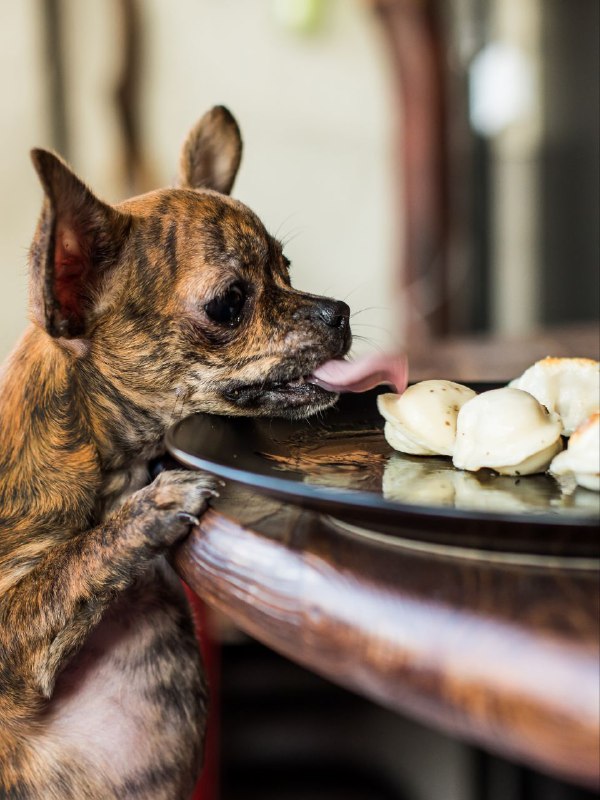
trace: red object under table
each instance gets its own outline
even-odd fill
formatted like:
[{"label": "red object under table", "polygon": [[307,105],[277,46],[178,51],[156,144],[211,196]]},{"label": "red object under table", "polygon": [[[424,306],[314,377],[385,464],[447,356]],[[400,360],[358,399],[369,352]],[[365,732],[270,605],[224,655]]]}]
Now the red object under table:
[{"label": "red object under table", "polygon": [[218,800],[219,792],[219,676],[220,653],[218,644],[210,635],[207,622],[206,608],[200,599],[184,584],[188,600],[192,608],[196,632],[200,649],[202,653],[207,673],[210,697],[203,770],[190,800]]}]

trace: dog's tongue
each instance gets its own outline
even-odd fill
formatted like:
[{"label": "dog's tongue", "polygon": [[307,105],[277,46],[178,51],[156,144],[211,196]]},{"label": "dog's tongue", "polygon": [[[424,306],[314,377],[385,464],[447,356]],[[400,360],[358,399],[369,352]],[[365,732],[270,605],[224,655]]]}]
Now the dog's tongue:
[{"label": "dog's tongue", "polygon": [[408,366],[406,356],[397,354],[372,353],[352,361],[348,361],[340,359],[329,361],[316,369],[309,380],[327,390],[335,392],[363,392],[380,384],[388,384],[395,388],[398,393],[402,393],[406,388],[408,380]]}]

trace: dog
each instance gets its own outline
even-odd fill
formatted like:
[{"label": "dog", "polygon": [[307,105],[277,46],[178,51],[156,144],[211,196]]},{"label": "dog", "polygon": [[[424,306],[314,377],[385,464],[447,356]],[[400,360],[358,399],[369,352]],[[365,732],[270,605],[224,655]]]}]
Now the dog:
[{"label": "dog", "polygon": [[237,122],[224,107],[215,107],[196,124],[183,144],[178,187],[155,191],[112,206],[100,201],[56,154],[38,149],[31,154],[46,197],[30,251],[30,326],[3,367],[0,388],[0,797],[15,800],[139,798],[172,800],[189,797],[200,768],[208,694],[189,609],[168,557],[171,548],[191,531],[216,489],[213,477],[179,469],[163,472],[150,483],[148,463],[164,452],[163,435],[176,420],[195,411],[232,415],[307,416],[334,404],[338,395],[304,380],[323,362],[346,355],[351,343],[348,306],[342,302],[297,291],[291,286],[289,264],[280,245],[250,209],[229,196],[241,160],[242,142]]}]

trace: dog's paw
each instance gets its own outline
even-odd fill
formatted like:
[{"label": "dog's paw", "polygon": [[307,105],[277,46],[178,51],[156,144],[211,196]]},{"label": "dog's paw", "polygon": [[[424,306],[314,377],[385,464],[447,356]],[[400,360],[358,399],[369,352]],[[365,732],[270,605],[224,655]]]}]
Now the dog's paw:
[{"label": "dog's paw", "polygon": [[132,495],[128,502],[132,515],[141,525],[143,534],[149,543],[158,548],[167,547],[187,535],[193,525],[197,524],[212,497],[218,496],[219,480],[205,473],[182,470],[169,470],[161,473],[151,484]]}]

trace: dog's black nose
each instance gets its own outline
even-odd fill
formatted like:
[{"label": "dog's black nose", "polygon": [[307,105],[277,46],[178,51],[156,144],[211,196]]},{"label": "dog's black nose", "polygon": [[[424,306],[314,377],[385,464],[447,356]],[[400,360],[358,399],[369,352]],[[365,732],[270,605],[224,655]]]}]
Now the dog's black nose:
[{"label": "dog's black nose", "polygon": [[349,306],[344,301],[324,300],[319,303],[316,310],[318,317],[327,325],[332,328],[339,329],[347,328],[349,324],[350,310]]}]

